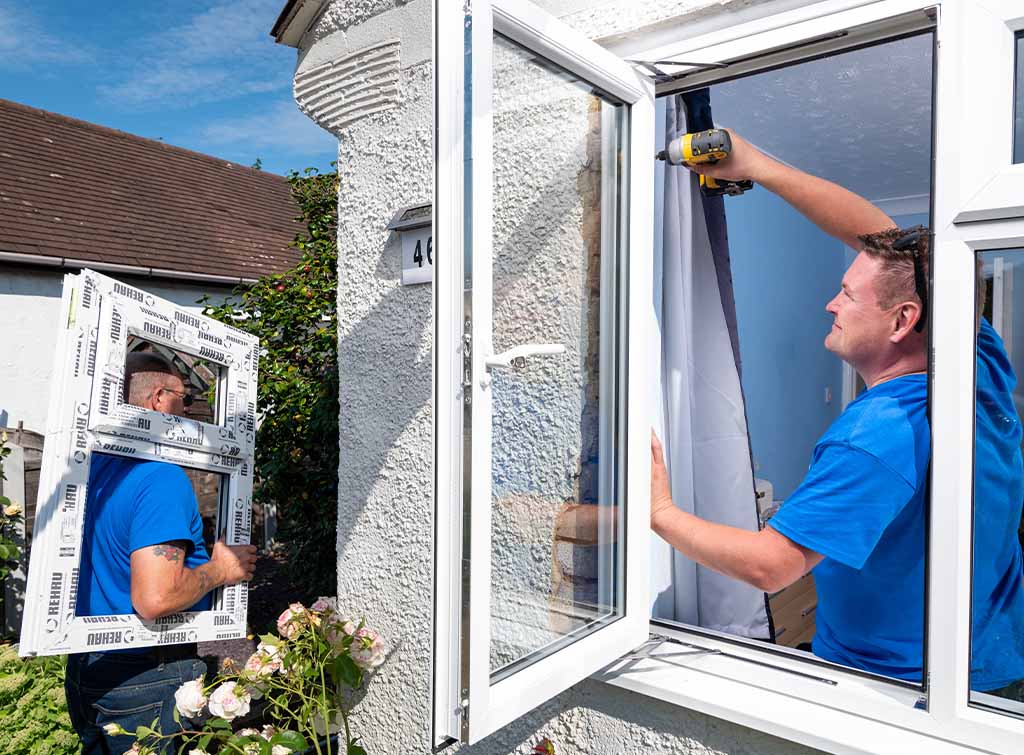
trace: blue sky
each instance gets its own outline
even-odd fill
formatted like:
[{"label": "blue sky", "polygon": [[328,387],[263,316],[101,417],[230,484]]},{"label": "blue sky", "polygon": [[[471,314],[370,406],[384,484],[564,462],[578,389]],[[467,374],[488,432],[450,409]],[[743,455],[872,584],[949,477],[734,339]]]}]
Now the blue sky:
[{"label": "blue sky", "polygon": [[92,0],[0,0],[0,97],[212,155],[248,166],[260,157],[263,169],[281,174],[311,166],[325,170],[336,157],[336,140],[299,112],[290,93],[297,51],[274,43],[269,32],[286,0],[137,0],[109,3]]}]

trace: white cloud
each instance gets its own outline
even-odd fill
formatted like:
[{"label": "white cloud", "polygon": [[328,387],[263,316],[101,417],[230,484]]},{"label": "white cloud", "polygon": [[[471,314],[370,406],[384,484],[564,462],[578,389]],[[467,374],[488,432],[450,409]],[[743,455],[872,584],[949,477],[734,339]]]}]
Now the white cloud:
[{"label": "white cloud", "polygon": [[229,118],[209,124],[199,130],[199,139],[212,148],[225,147],[255,155],[260,151],[274,151],[299,155],[303,154],[332,152],[337,150],[337,139],[313,123],[290,100],[276,103],[265,111],[240,117]]},{"label": "white cloud", "polygon": [[6,2],[0,2],[0,67],[18,68],[41,64],[56,65],[79,64],[92,60],[93,53],[86,47],[48,32],[39,18],[28,9]]},{"label": "white cloud", "polygon": [[295,52],[276,48],[268,32],[280,8],[280,0],[226,0],[188,19],[180,25],[140,39],[129,52],[132,63],[113,82],[99,87],[99,92],[105,99],[125,105],[194,104],[229,99],[250,94],[290,88],[291,66]]}]

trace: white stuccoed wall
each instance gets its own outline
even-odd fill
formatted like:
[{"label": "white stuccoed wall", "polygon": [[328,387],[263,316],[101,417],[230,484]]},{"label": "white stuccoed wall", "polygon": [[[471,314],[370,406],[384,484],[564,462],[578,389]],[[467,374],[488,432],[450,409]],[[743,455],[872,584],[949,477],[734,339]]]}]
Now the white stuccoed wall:
[{"label": "white stuccoed wall", "polygon": [[[40,271],[3,265],[0,269],[0,310],[3,314],[3,324],[0,328],[0,413],[6,412],[6,425],[14,427],[22,420],[26,429],[44,433],[57,331],[64,271]],[[140,283],[128,281],[137,286],[199,314],[203,307],[195,303],[204,295],[209,295],[214,302],[222,301],[229,289],[211,287],[203,288],[191,283],[158,282],[146,279]]]},{"label": "white stuccoed wall", "polygon": [[[429,285],[400,286],[400,241],[384,228],[398,207],[432,200],[431,0],[336,0],[307,35],[300,50],[297,76],[386,40],[401,40],[400,102],[390,109],[368,115],[339,130],[339,295],[340,440],[338,554],[338,590],[341,606],[383,632],[393,650],[388,661],[376,674],[356,712],[353,726],[370,752],[392,755],[424,755],[430,752],[432,619],[432,416],[431,293]],[[624,753],[810,755],[811,749],[597,682],[585,681],[465,752],[498,755],[528,752],[545,735],[555,743],[559,755],[620,755]],[[592,37],[620,34],[694,11],[699,15],[752,5],[750,1],[605,2],[574,0],[560,4],[549,0],[541,4]],[[301,106],[314,117],[320,104],[306,91],[296,91]]]}]

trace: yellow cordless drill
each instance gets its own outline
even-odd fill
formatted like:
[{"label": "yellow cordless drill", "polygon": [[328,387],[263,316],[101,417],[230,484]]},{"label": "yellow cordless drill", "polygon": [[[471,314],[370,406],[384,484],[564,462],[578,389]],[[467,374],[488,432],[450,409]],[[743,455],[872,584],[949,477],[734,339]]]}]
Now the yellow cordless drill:
[{"label": "yellow cordless drill", "polygon": [[[732,151],[731,136],[723,129],[712,129],[704,131],[684,134],[669,142],[667,149],[657,153],[656,158],[667,161],[671,165],[708,163],[713,164],[727,157]],[[700,175],[699,179],[702,193],[706,196],[728,195],[733,196],[741,194],[753,188],[753,182],[748,180],[740,181],[728,181]]]}]

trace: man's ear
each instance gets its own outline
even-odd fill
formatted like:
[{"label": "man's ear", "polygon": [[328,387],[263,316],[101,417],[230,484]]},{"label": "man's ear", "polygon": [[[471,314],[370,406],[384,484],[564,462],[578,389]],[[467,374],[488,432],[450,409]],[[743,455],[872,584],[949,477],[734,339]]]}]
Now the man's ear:
[{"label": "man's ear", "polygon": [[890,335],[890,341],[894,343],[898,343],[905,339],[909,334],[915,332],[914,328],[918,321],[921,315],[921,306],[918,302],[912,301],[906,301],[898,305],[895,310],[893,324],[893,329]]},{"label": "man's ear", "polygon": [[142,401],[141,407],[152,411],[160,411],[157,405],[158,401],[158,397],[162,394],[159,392],[155,388],[143,402]]}]

